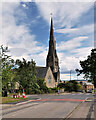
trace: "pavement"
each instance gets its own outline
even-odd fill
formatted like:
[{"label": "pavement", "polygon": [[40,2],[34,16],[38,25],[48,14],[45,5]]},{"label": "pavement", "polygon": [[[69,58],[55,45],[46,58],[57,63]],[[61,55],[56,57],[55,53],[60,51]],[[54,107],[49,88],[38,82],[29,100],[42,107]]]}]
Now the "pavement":
[{"label": "pavement", "polygon": [[91,98],[88,98],[78,106],[67,116],[68,120],[71,119],[77,118],[77,119],[81,118],[79,119],[88,120],[86,119],[91,120],[96,120],[96,94],[92,95],[95,97]]},{"label": "pavement", "polygon": [[82,118],[85,119],[83,118],[87,119],[85,118],[90,119],[94,118],[94,105],[93,100],[88,101],[90,100],[86,100],[85,102],[81,102],[83,103],[81,104],[74,109],[67,117],[68,118],[72,118],[70,119],[75,118]]},{"label": "pavement", "polygon": [[[0,104],[0,108],[5,109],[16,105],[25,104],[31,101],[32,100],[38,100],[42,98],[42,96],[46,95],[45,96],[47,95],[45,94],[35,94],[31,95],[27,95],[24,97],[29,98],[27,100],[14,102],[10,103],[2,104]],[[50,96],[51,95],[58,95],[58,93],[54,93],[56,94],[52,93],[50,94],[46,94]],[[72,93],[61,93],[59,94],[64,95],[70,94]],[[12,95],[11,97],[13,97]],[[22,97],[22,96],[21,95],[21,97]]]},{"label": "pavement", "polygon": [[[15,104],[15,106],[11,106],[11,107],[4,109],[2,111],[3,118],[10,118],[11,115],[11,118],[62,118],[64,120],[66,118],[94,118],[94,111],[96,108],[94,108],[94,99],[93,95],[88,93],[89,94],[77,93],[72,93],[70,94],[60,94],[44,95],[29,96],[30,100],[29,100],[25,102]],[[41,99],[33,100],[31,99],[35,97],[35,98],[39,98]]]}]

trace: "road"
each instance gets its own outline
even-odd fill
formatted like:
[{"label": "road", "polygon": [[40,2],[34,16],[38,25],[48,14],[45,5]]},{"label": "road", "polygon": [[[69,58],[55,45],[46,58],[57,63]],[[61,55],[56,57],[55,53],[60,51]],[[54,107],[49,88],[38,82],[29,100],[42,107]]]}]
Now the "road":
[{"label": "road", "polygon": [[[10,108],[6,109],[5,108],[2,112],[3,118],[63,118],[61,119],[68,118],[94,118],[93,107],[93,100],[94,96],[92,94],[88,93],[84,94],[85,93],[74,93],[72,94],[62,94],[56,95],[58,94],[50,95],[40,95],[30,96],[30,100],[30,101],[26,102],[28,103],[22,104],[18,104]],[[34,96],[41,99],[35,100],[31,100]]]}]

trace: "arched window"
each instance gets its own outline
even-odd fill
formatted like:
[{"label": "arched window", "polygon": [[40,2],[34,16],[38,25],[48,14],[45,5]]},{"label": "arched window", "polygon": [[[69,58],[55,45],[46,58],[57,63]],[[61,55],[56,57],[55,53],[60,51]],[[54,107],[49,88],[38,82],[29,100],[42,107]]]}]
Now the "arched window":
[{"label": "arched window", "polygon": [[48,79],[48,83],[51,83],[51,76],[49,76]]}]

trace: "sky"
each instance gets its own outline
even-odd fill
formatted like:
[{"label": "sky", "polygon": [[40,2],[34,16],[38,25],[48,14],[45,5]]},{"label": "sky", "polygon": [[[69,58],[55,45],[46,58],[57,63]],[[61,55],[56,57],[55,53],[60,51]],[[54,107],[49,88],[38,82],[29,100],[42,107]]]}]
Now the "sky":
[{"label": "sky", "polygon": [[[75,70],[76,68],[81,69],[79,62],[81,59],[81,61],[86,59],[89,54],[90,56],[91,50],[94,46],[94,3],[92,2],[25,2],[21,1],[21,2],[18,0],[18,2],[3,2],[2,5],[2,16],[0,16],[1,19],[2,17],[2,31],[0,31],[0,36],[2,36],[2,38],[0,41],[0,45],[7,46],[8,46],[11,55],[14,60],[19,59],[26,58],[24,59],[29,60],[33,59],[35,61],[37,66],[46,66],[46,59],[48,52],[49,42],[50,28],[50,24],[51,20],[50,13],[52,13],[55,39],[56,43],[57,54],[59,59],[60,73],[60,79],[63,80],[69,80],[70,78],[70,69],[71,71],[71,79],[77,79],[76,73]],[[82,79],[83,79],[83,74],[77,78]]]}]

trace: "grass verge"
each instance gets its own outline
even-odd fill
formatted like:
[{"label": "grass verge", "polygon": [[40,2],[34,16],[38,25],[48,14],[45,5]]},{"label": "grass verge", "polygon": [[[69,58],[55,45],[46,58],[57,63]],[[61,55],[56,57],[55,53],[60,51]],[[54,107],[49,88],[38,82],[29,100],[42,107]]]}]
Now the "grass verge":
[{"label": "grass verge", "polygon": [[0,104],[5,104],[3,103],[7,104],[5,103],[11,103],[15,102],[24,101],[28,99],[29,98],[18,98],[6,97],[1,97],[2,101],[1,99]]}]

